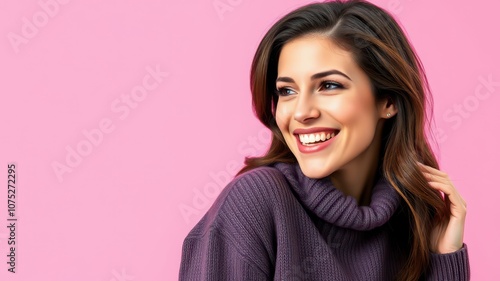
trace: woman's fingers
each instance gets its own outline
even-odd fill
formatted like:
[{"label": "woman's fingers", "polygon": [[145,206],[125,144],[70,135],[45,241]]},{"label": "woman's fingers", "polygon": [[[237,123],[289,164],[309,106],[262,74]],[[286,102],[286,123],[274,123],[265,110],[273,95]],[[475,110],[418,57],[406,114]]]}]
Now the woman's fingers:
[{"label": "woman's fingers", "polygon": [[422,169],[422,173],[427,180],[430,186],[440,191],[445,195],[443,199],[448,203],[447,205],[451,210],[452,216],[463,219],[466,213],[466,202],[460,195],[446,173],[431,167],[418,162],[419,165]]},{"label": "woman's fingers", "polygon": [[421,170],[429,179],[439,181],[449,181],[449,178],[447,174],[439,170],[433,168],[429,166],[424,165],[418,162],[420,167],[421,167]]},{"label": "woman's fingers", "polygon": [[430,173],[435,174],[439,176],[447,178],[448,176],[447,174],[439,170],[424,164],[420,162],[417,162],[421,168],[422,167],[425,170],[429,171]]},{"label": "woman's fingers", "polygon": [[458,218],[464,218],[466,213],[466,205],[464,200],[457,191],[448,184],[443,183],[439,182],[432,182],[432,181],[428,183],[432,187],[438,190],[443,192],[445,195],[445,202],[447,203],[447,207],[451,208],[451,215]]}]

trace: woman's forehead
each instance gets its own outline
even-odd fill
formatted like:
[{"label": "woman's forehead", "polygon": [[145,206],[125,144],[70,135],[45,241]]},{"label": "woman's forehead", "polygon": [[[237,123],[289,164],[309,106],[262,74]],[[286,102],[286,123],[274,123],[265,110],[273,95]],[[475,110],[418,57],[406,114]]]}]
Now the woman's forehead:
[{"label": "woman's forehead", "polygon": [[351,53],[337,45],[329,38],[318,36],[304,36],[287,42],[282,48],[278,60],[278,76],[294,77],[311,76],[319,72],[335,69],[341,72],[345,73],[349,76],[355,76],[361,71],[354,60]]}]

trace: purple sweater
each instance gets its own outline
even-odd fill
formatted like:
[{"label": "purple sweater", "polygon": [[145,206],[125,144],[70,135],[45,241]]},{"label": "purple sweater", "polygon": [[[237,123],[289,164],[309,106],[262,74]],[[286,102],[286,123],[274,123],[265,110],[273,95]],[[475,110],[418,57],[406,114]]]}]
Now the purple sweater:
[{"label": "purple sweater", "polygon": [[[256,168],[236,177],[226,186],[208,211],[188,234],[183,243],[179,280],[391,280],[402,265],[407,249],[407,235],[401,235],[409,227],[403,218],[402,200],[395,190],[381,177],[373,188],[370,206],[358,206],[355,199],[336,189],[328,178],[312,179],[305,176],[297,164],[276,163],[270,166]],[[470,280],[470,269],[466,244],[455,253],[443,254],[431,253],[429,270],[421,274],[425,280]]]}]

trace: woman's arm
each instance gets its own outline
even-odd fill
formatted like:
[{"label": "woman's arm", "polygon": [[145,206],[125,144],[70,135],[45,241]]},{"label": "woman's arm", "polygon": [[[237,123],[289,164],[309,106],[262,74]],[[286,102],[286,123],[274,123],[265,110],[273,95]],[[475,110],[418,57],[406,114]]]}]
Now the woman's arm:
[{"label": "woman's arm", "polygon": [[246,257],[244,253],[240,253],[239,248],[233,244],[232,239],[221,233],[215,228],[211,228],[205,235],[197,237],[192,237],[188,236],[183,243],[181,266],[179,276],[179,281],[184,281],[219,280],[223,281],[238,280],[270,280],[264,272],[257,268],[253,262]]},{"label": "woman's arm", "polygon": [[227,185],[204,216],[190,232],[185,239],[183,244],[179,281],[194,280],[198,281],[205,280],[229,281],[236,280],[272,280],[273,276],[272,259],[269,255],[269,246],[262,241],[268,241],[268,236],[272,229],[272,217],[271,212],[262,198],[261,185],[270,183],[261,179],[257,170],[233,180]]},{"label": "woman's arm", "polygon": [[430,264],[425,280],[441,280],[466,281],[470,280],[470,270],[467,246],[465,243],[462,248],[454,252],[445,254],[431,253]]}]

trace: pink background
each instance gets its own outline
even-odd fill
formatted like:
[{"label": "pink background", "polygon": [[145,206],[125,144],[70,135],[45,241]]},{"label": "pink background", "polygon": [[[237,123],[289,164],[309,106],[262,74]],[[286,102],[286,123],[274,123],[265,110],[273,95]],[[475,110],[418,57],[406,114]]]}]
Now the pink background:
[{"label": "pink background", "polygon": [[[228,180],[242,164],[244,156],[258,154],[265,150],[270,136],[252,115],[249,87],[250,64],[258,43],[268,28],[282,15],[310,1],[219,0],[173,1],[148,0],[134,1],[33,1],[20,0],[0,2],[0,79],[2,101],[0,105],[0,174],[3,179],[0,194],[0,280],[98,281],[141,280],[177,280],[183,239],[205,212]],[[500,280],[497,257],[500,252],[498,218],[498,174],[500,114],[499,4],[493,0],[472,3],[468,1],[379,0],[373,2],[393,12],[406,29],[424,64],[434,93],[436,126],[440,148],[437,152],[441,164],[468,203],[468,210],[465,239],[469,246],[473,280]],[[7,163],[17,163],[17,194],[16,203],[17,230],[16,274],[7,273]],[[226,11],[219,14],[213,5],[226,6]],[[53,165],[67,168],[56,173]]]}]

